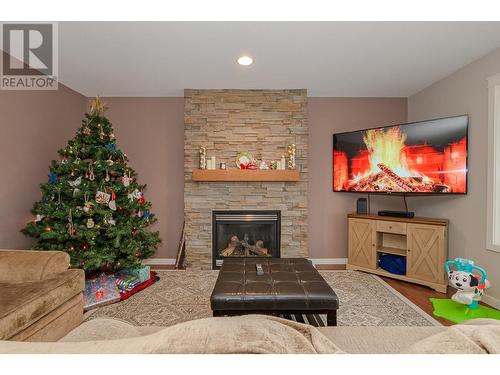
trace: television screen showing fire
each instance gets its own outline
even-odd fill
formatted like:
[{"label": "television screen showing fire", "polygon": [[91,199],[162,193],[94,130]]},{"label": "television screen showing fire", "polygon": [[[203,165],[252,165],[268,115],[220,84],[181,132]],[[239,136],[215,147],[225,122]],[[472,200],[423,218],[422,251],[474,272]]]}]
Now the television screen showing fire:
[{"label": "television screen showing fire", "polygon": [[386,193],[435,193],[467,194],[467,139],[468,115],[460,116],[364,130],[335,134],[333,153],[333,187],[335,191]]}]

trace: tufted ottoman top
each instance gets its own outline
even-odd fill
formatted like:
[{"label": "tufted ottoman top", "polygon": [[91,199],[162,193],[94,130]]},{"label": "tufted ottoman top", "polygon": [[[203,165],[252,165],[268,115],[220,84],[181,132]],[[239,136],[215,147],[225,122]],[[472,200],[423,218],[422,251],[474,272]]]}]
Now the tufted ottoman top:
[{"label": "tufted ottoman top", "polygon": [[[310,262],[303,258],[226,258],[222,266],[211,297],[211,310],[238,311],[261,311],[276,310],[281,311],[304,310],[337,310],[339,303],[336,294]],[[264,272],[263,276],[257,276],[255,265],[258,263],[262,264]]]}]

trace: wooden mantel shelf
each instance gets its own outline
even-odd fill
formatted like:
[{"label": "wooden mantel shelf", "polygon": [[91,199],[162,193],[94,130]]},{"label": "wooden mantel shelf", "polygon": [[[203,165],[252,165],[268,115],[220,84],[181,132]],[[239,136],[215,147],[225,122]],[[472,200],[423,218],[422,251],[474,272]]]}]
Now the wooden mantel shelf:
[{"label": "wooden mantel shelf", "polygon": [[209,170],[195,169],[192,173],[192,181],[206,182],[241,181],[257,181],[294,182],[299,181],[300,175],[298,170],[242,170],[238,169],[216,170]]}]

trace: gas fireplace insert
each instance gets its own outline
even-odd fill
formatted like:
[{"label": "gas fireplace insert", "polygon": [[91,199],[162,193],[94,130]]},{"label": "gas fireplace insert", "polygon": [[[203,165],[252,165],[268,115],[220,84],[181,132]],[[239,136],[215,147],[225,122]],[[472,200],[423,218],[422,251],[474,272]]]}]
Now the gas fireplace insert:
[{"label": "gas fireplace insert", "polygon": [[230,257],[260,257],[264,258],[275,257],[280,257],[280,238],[281,216],[280,211],[272,210],[257,211],[249,210],[242,211],[213,211],[212,218],[212,229],[213,241],[212,250],[213,268],[216,269],[222,265],[224,259]]}]

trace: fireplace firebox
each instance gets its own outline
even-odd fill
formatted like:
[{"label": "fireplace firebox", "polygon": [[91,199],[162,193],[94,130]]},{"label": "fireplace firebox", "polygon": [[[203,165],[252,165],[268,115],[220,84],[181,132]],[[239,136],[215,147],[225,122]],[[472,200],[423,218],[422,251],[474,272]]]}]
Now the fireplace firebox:
[{"label": "fireplace firebox", "polygon": [[280,257],[280,244],[281,212],[268,210],[262,211],[244,210],[246,211],[213,211],[212,216],[212,231],[213,241],[212,250],[213,268],[217,269],[222,265],[224,258],[231,257]]}]

